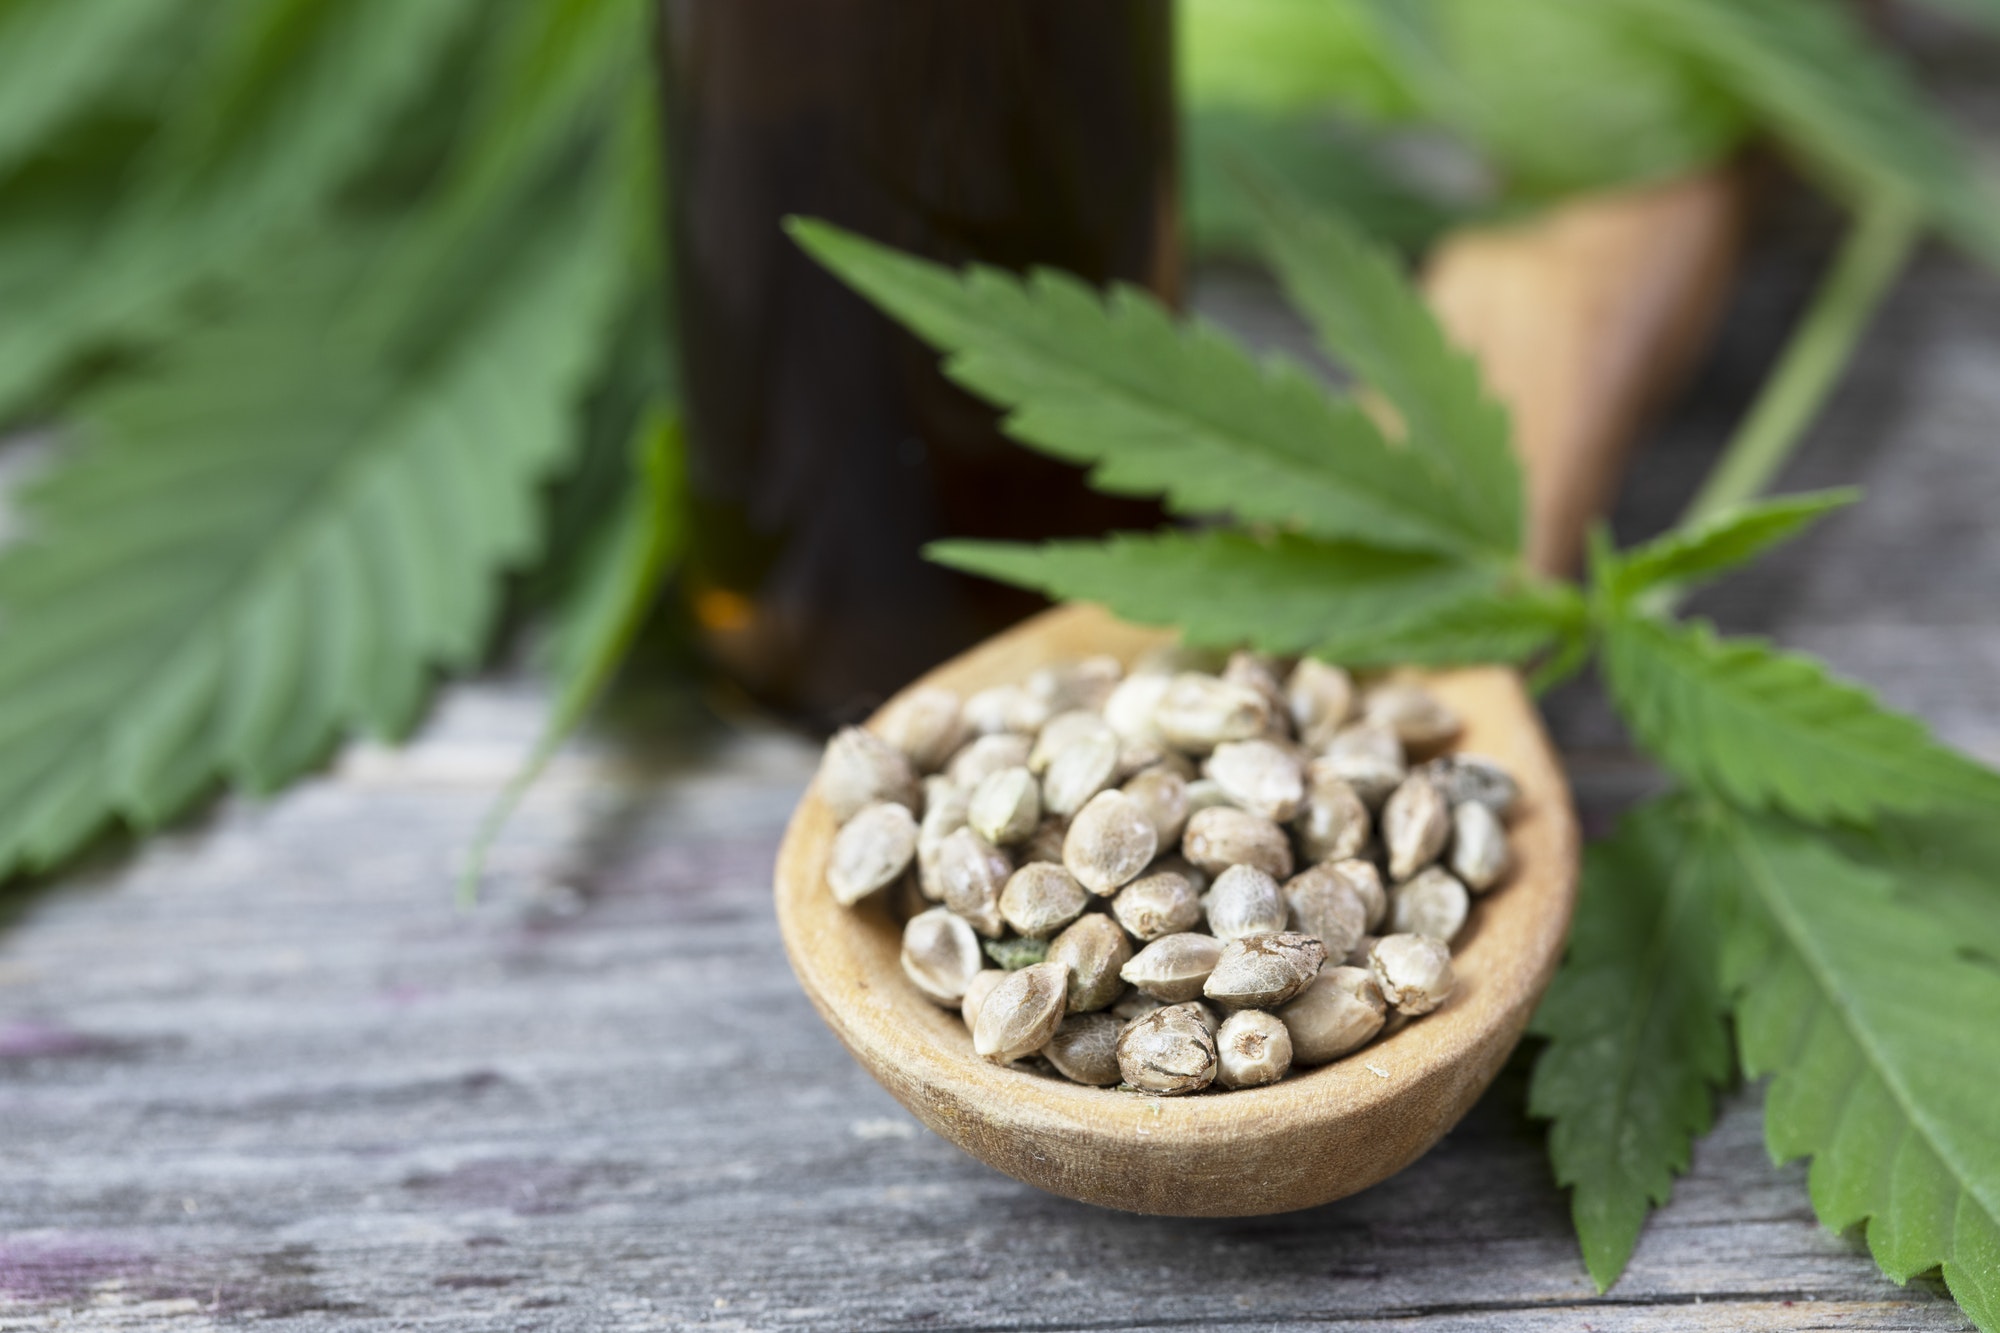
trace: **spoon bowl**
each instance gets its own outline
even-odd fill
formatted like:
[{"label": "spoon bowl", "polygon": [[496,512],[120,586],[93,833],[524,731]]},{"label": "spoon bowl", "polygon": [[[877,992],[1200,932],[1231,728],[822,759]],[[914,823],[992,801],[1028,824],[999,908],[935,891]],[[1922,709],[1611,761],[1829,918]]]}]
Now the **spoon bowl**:
[{"label": "spoon bowl", "polygon": [[[1569,794],[1553,750],[1516,673],[1494,667],[1431,674],[1425,682],[1465,720],[1456,749],[1496,758],[1518,780],[1522,800],[1508,827],[1515,868],[1504,884],[1478,899],[1453,951],[1458,987],[1445,1006],[1341,1060],[1257,1089],[1168,1098],[1087,1087],[996,1065],[977,1057],[959,1013],[930,1003],[905,979],[899,963],[901,928],[880,895],[854,909],[838,906],[823,880],[836,822],[810,789],[789,822],[776,869],[776,908],[786,951],[801,984],[824,1020],[861,1065],[926,1126],[973,1156],[1024,1182],[1080,1201],[1141,1213],[1190,1216],[1242,1216],[1290,1211],[1336,1200],[1378,1182],[1415,1160],[1463,1117],[1505,1063],[1561,958],[1576,890],[1578,834]],[[917,682],[968,694],[987,686],[1022,681],[1036,667],[1108,652],[1128,663],[1172,636],[1122,623],[1095,607],[1078,605],[1046,612],[939,667]]]}]

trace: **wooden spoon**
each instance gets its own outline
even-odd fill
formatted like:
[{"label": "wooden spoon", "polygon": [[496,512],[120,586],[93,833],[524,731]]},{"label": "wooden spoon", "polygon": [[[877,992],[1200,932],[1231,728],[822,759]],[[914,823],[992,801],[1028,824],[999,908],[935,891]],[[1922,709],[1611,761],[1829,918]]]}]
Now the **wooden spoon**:
[{"label": "wooden spoon", "polygon": [[[1157,1098],[1077,1085],[998,1066],[974,1056],[962,1018],[923,999],[899,969],[900,925],[879,900],[852,910],[837,905],[823,879],[836,822],[810,791],[787,829],[777,868],[777,916],[792,965],[819,1013],[860,1063],[930,1129],[992,1166],[1036,1186],[1083,1201],[1140,1212],[1182,1215],[1245,1215],[1293,1210],[1339,1198],[1377,1182],[1415,1159],[1460,1119],[1504,1064],[1560,958],[1574,894],[1578,834],[1558,762],[1514,673],[1482,668],[1436,675],[1430,685],[1468,721],[1459,748],[1498,759],[1522,785],[1522,808],[1509,828],[1517,867],[1506,884],[1479,899],[1454,951],[1459,986],[1446,1006],[1343,1060],[1264,1088],[1179,1098]],[[1169,636],[1121,623],[1095,607],[1078,605],[1046,612],[931,672],[920,682],[961,692],[1022,680],[1037,666],[1107,652],[1129,661]]]},{"label": "wooden spoon", "polygon": [[[1290,1211],[1338,1199],[1380,1181],[1420,1156],[1464,1115],[1508,1058],[1560,959],[1574,902],[1579,837],[1562,771],[1518,678],[1511,670],[1485,669],[1438,674],[1428,682],[1467,722],[1456,749],[1497,758],[1521,783],[1522,805],[1509,828],[1516,869],[1503,885],[1478,900],[1453,952],[1459,987],[1445,1006],[1345,1059],[1259,1089],[1166,1098],[1082,1087],[978,1059],[959,1015],[926,1001],[900,972],[900,926],[881,901],[840,908],[823,881],[836,824],[815,793],[807,792],[785,835],[776,874],[776,909],[788,956],[810,1000],[853,1056],[928,1128],[999,1170],[1054,1193],[1105,1206],[1153,1214],[1232,1216]],[[1431,272],[1430,295],[1454,334],[1484,360],[1496,390],[1513,407],[1530,476],[1534,563],[1553,570],[1568,565],[1642,404],[1660,391],[1662,369],[1684,357],[1719,302],[1734,249],[1735,188],[1723,173],[1568,207],[1535,226],[1452,241]],[[1041,615],[934,670],[921,681],[963,693],[1024,679],[1036,666],[1108,652],[1128,662],[1168,636],[1121,623],[1094,606],[1070,606]]]}]

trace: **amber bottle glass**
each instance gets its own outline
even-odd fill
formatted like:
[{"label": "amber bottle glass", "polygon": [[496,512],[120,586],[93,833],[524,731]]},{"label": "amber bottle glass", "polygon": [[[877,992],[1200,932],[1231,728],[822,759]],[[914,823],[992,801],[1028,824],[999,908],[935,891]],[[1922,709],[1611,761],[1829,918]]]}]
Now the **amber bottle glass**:
[{"label": "amber bottle glass", "polygon": [[1157,523],[1152,506],[1092,494],[1075,471],[1004,439],[992,411],[942,378],[935,356],[798,252],[779,227],[787,214],[815,215],[936,260],[1063,268],[1096,283],[1139,283],[1171,299],[1176,285],[1174,134],[1170,0],[663,0],[662,42],[671,206],[671,245],[696,522],[687,583],[704,640],[727,674],[769,706],[822,724],[854,717],[926,667],[1036,607],[1034,599],[926,564],[921,545],[942,535],[1035,539]]}]

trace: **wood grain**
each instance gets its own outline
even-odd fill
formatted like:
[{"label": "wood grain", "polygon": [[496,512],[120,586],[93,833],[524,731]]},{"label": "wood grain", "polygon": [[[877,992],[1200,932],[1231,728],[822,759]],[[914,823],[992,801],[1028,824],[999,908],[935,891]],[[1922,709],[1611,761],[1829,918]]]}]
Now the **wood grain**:
[{"label": "wood grain", "polygon": [[1728,294],[1737,263],[1744,193],[1738,172],[1720,169],[1634,191],[1576,201],[1516,227],[1458,233],[1444,242],[1428,264],[1426,295],[1451,335],[1479,359],[1491,390],[1510,408],[1528,482],[1530,562],[1546,572],[1568,573],[1577,565],[1586,528],[1609,504],[1635,429],[1699,354]]},{"label": "wood grain", "polygon": [[[975,1056],[960,1016],[926,1000],[903,977],[898,961],[902,926],[879,901],[851,911],[835,903],[824,878],[836,823],[815,794],[803,800],[782,844],[776,876],[777,915],[788,955],[816,1009],[860,1063],[933,1131],[999,1170],[1069,1198],[1137,1212],[1183,1216],[1244,1216],[1314,1207],[1373,1185],[1415,1160],[1463,1117],[1511,1053],[1560,958],[1574,900],[1578,836],[1567,785],[1532,705],[1513,672],[1487,668],[1432,676],[1430,686],[1466,720],[1460,747],[1499,760],[1523,787],[1522,808],[1509,827],[1516,867],[1505,886],[1480,897],[1453,953],[1459,986],[1446,1006],[1348,1058],[1258,1090],[1166,1099],[1087,1087],[992,1064]],[[1045,613],[946,664],[917,682],[967,694],[991,685],[1023,681],[1036,667],[1107,652],[1128,662],[1172,636],[1126,625],[1095,607],[1076,605]]]}]

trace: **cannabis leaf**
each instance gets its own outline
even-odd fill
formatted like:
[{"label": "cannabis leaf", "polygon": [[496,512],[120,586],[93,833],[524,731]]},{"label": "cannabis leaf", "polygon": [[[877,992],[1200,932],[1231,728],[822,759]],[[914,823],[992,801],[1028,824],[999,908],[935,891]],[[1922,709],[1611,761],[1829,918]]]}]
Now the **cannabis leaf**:
[{"label": "cannabis leaf", "polygon": [[1725,953],[1725,978],[1734,992],[1742,1062],[1750,1076],[1773,1075],[1766,1096],[1766,1138],[1776,1161],[1811,1155],[1810,1191],[1817,1216],[1834,1230],[1862,1224],[1877,1264],[1898,1283],[1937,1266],[1963,1310],[1983,1329],[2000,1328],[2000,1102],[1992,1083],[2000,1058],[2000,970],[1961,959],[1953,936],[1926,913],[1900,901],[1885,874],[1842,857],[1812,836],[1776,824],[1737,819],[1728,828],[1742,910]]},{"label": "cannabis leaf", "polygon": [[17,0],[0,8],[0,174],[74,117],[89,110],[128,71],[127,58],[157,35],[163,24],[188,7],[186,0]]},{"label": "cannabis leaf", "polygon": [[1881,811],[1919,811],[1941,805],[1972,806],[2000,802],[2000,776],[1934,742],[1918,722],[1885,709],[1863,690],[1833,678],[1818,662],[1753,640],[1720,638],[1704,623],[1670,624],[1639,615],[1616,614],[1605,629],[1604,657],[1607,679],[1622,713],[1647,749],[1688,781],[1751,810],[1781,810],[1805,819],[1865,821]]},{"label": "cannabis leaf", "polygon": [[1709,519],[1671,531],[1657,539],[1601,561],[1595,573],[1601,590],[1615,599],[1627,600],[1662,587],[1680,593],[1711,577],[1743,565],[1793,537],[1824,515],[1852,504],[1861,497],[1859,491],[1847,488],[1793,495],[1736,506]]},{"label": "cannabis leaf", "polygon": [[1947,123],[1929,107],[1907,75],[1872,42],[1850,7],[1818,0],[1620,0],[1662,48],[1687,53],[1790,147],[1846,187],[1864,193],[1907,197],[1947,234],[1992,265],[2000,265],[2000,197]]},{"label": "cannabis leaf", "polygon": [[1407,116],[1415,109],[1396,72],[1383,59],[1364,17],[1350,6],[1325,0],[1185,0],[1177,6],[1179,81],[1183,103],[1200,110],[1252,111],[1266,115],[1312,109],[1326,102],[1330,90],[1337,90],[1345,103],[1372,118]]},{"label": "cannabis leaf", "polygon": [[204,51],[149,147],[119,175],[132,182],[71,232],[43,238],[39,262],[13,271],[18,280],[0,292],[0,419],[13,414],[48,377],[83,352],[155,335],[181,316],[180,306],[198,285],[241,270],[273,235],[304,223],[358,170],[393,118],[413,97],[474,6],[467,0],[271,0],[236,7],[238,22],[219,25],[223,36]]},{"label": "cannabis leaf", "polygon": [[1328,352],[1391,405],[1400,418],[1407,446],[1433,460],[1438,474],[1451,487],[1463,523],[1492,549],[1518,551],[1522,540],[1523,483],[1506,412],[1486,391],[1474,360],[1450,343],[1435,317],[1387,256],[1336,215],[1306,210],[1272,182],[1262,185],[1268,254],[1295,306],[1311,320]]},{"label": "cannabis leaf", "polygon": [[[317,759],[349,727],[395,734],[410,724],[433,668],[468,665],[482,648],[498,594],[494,574],[533,553],[539,536],[538,485],[566,451],[573,400],[605,324],[619,252],[605,241],[617,194],[598,175],[548,197],[541,210],[510,220],[516,242],[450,328],[427,325],[423,341],[358,339],[350,314],[380,249],[377,235],[321,234],[221,322],[183,336],[151,374],[110,388],[84,408],[76,451],[25,497],[30,540],[0,556],[0,870],[53,863],[114,817],[151,828],[223,776],[266,791]],[[411,309],[432,313],[441,294],[416,291]]]},{"label": "cannabis leaf", "polygon": [[1113,494],[1159,494],[1183,513],[1229,508],[1241,519],[1286,524],[1313,535],[1415,550],[1513,555],[1466,528],[1451,486],[1423,453],[1392,444],[1357,405],[1331,396],[1300,366],[1280,358],[1261,366],[1228,337],[1200,322],[1180,326],[1152,297],[1124,287],[1105,298],[1073,277],[1044,270],[1025,280],[981,265],[956,273],[818,222],[794,219],[789,228],[808,253],[911,329],[949,354],[944,368],[959,383],[1007,408],[1006,428],[1016,438],[1061,458],[1092,465],[1092,484]]},{"label": "cannabis leaf", "polygon": [[1587,1266],[1601,1293],[1612,1285],[1628,1262],[1647,1214],[1670,1197],[1673,1176],[1687,1170],[1691,1141],[1710,1129],[1713,1090],[1731,1077],[1733,1062],[1718,971],[1720,858],[1712,828],[1691,800],[1677,796],[1654,802],[1628,814],[1613,837],[1588,848],[1567,958],[1536,1014],[1531,1031],[1549,1040],[1536,1063],[1528,1102],[1531,1115],[1550,1120],[1550,1150],[1558,1183],[1572,1188],[1572,1214]]},{"label": "cannabis leaf", "polygon": [[1179,625],[1189,641],[1218,646],[1247,643],[1271,653],[1309,653],[1349,664],[1522,660],[1542,650],[1582,614],[1571,590],[1525,585],[1500,566],[1359,545],[1213,531],[1116,535],[1103,542],[1055,542],[1037,546],[968,541],[940,542],[926,549],[930,557],[948,566],[1031,587],[1060,598],[1103,602],[1125,618],[1145,624]]},{"label": "cannabis leaf", "polygon": [[477,832],[460,885],[461,903],[469,903],[476,894],[488,848],[528,788],[532,786],[562,743],[580,726],[617,671],[644,624],[684,536],[680,433],[674,421],[657,406],[642,422],[633,444],[630,480],[618,509],[584,561],[575,587],[553,629],[546,652],[547,663],[558,687],[545,727],[523,768],[510,780]]}]

